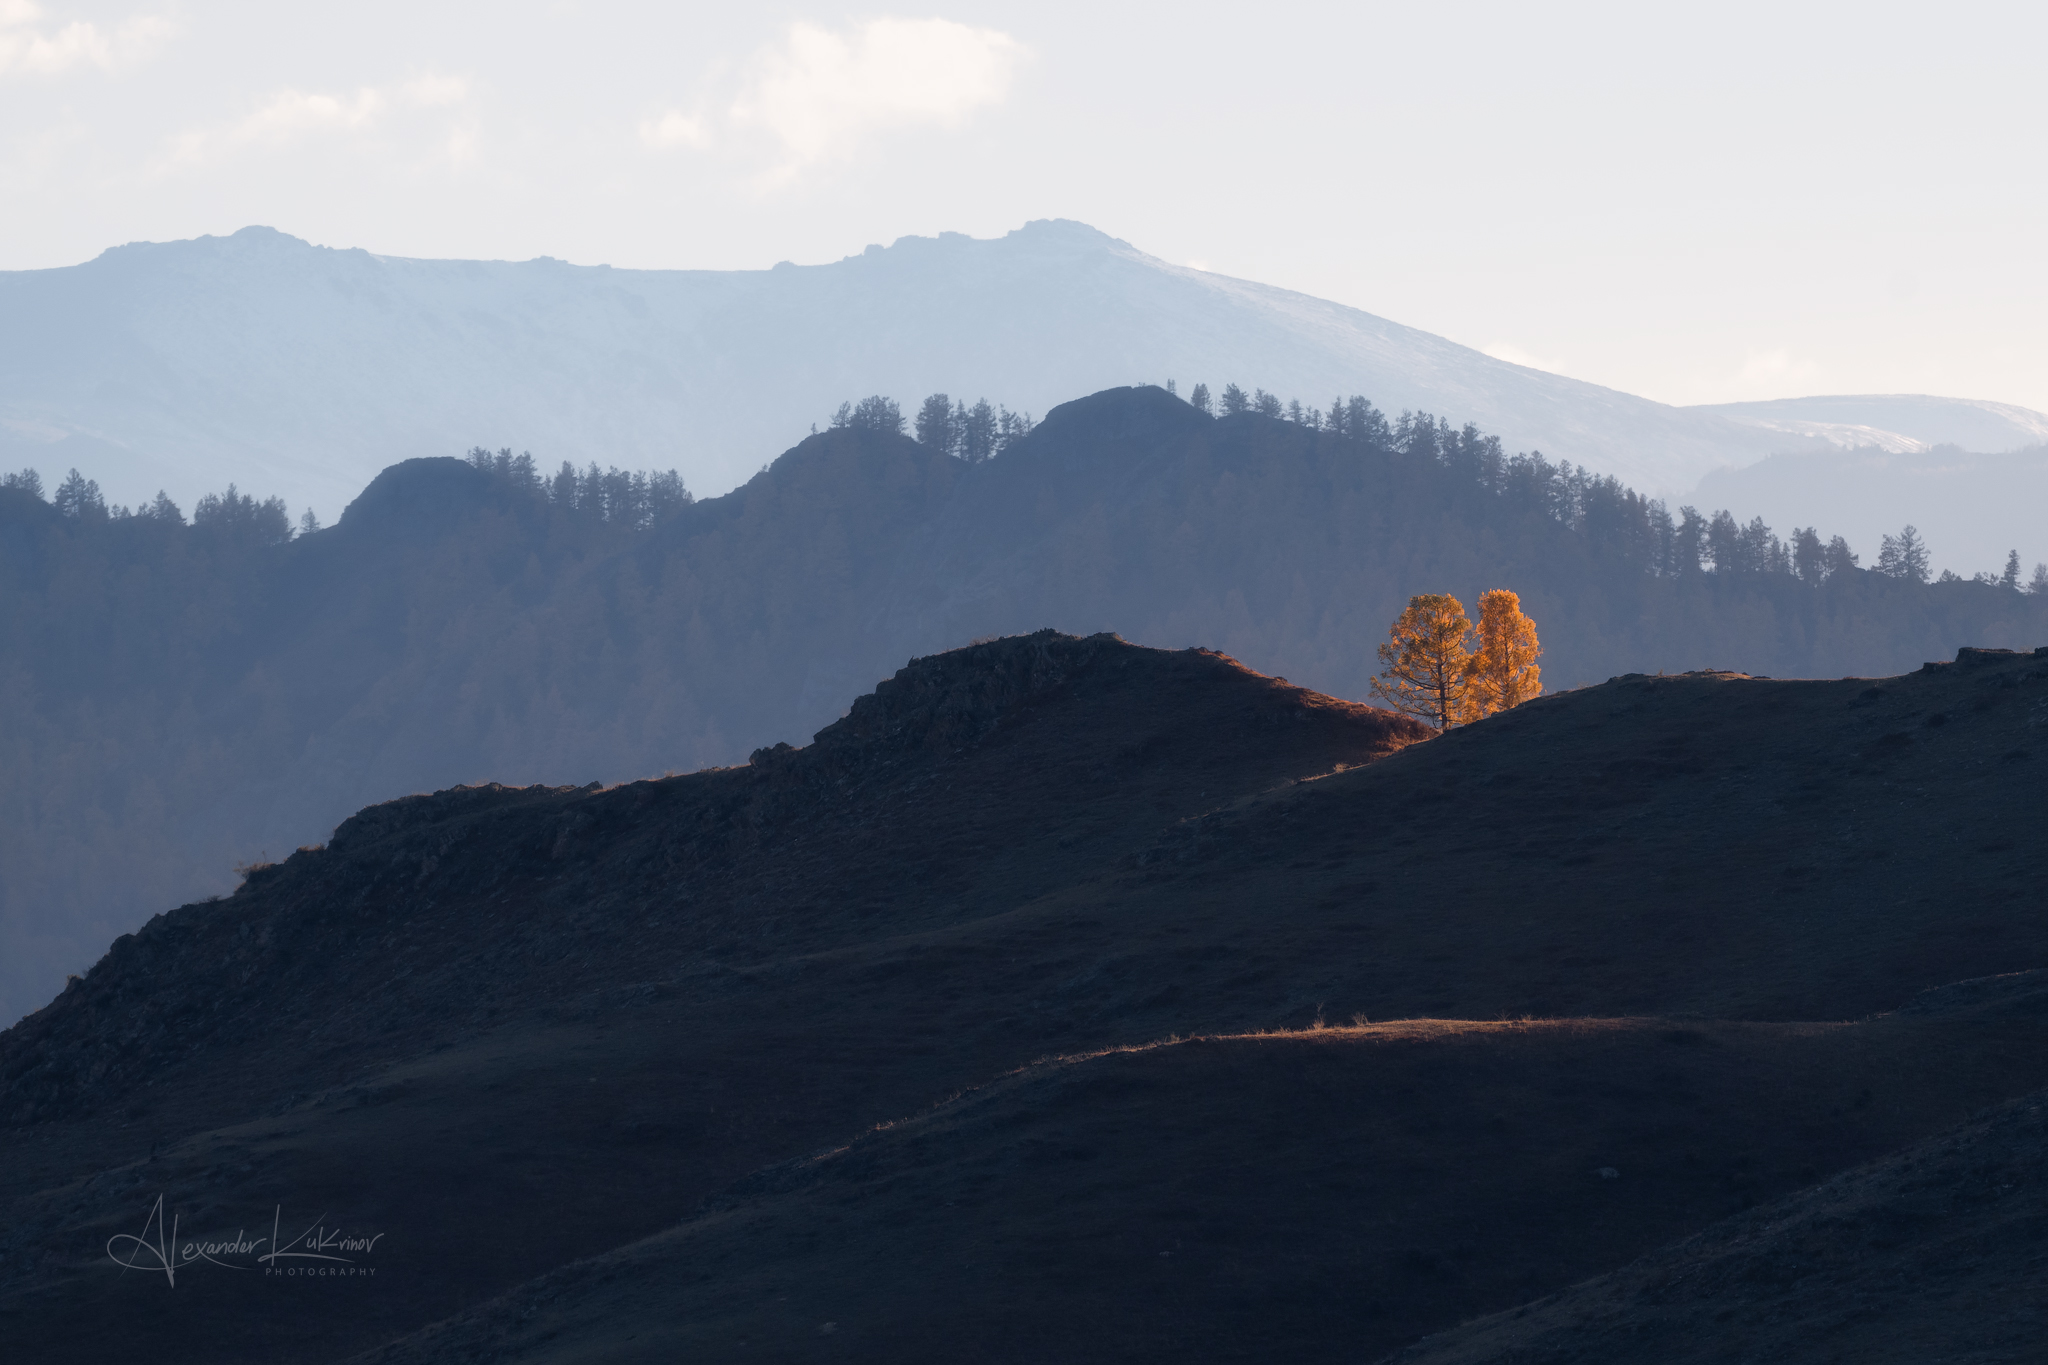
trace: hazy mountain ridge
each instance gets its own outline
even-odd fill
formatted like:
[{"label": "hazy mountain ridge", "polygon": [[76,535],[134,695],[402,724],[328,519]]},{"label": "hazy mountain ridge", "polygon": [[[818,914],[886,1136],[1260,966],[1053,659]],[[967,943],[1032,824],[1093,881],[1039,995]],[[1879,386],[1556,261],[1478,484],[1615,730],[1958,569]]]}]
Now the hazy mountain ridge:
[{"label": "hazy mountain ridge", "polygon": [[1837,395],[1696,406],[1687,410],[1722,415],[1743,424],[1793,435],[1811,435],[1842,449],[1873,447],[1891,454],[1925,453],[1945,444],[1974,452],[1998,454],[2048,442],[2048,416],[2016,405],[1924,395]]},{"label": "hazy mountain ridge", "polygon": [[756,747],[812,734],[900,658],[1050,623],[1171,646],[1208,642],[1331,695],[1364,697],[1387,625],[1411,593],[1513,586],[1542,631],[1553,688],[1632,671],[1728,666],[1781,676],[1891,673],[1969,643],[2028,646],[2048,637],[2048,598],[1972,583],[1923,585],[1857,572],[1817,586],[1774,573],[1653,577],[1622,540],[1597,540],[1438,462],[1251,415],[1212,421],[1158,390],[1124,390],[1064,405],[1001,459],[971,466],[895,435],[847,430],[809,438],[731,496],[700,501],[652,529],[629,534],[527,495],[453,459],[407,463],[382,473],[335,527],[277,546],[243,545],[143,518],[92,528],[0,489],[0,531],[0,691],[12,720],[0,769],[0,899],[15,1010],[31,1009],[110,940],[165,905],[229,887],[232,865],[315,841],[365,801],[462,782],[611,781],[740,761]]},{"label": "hazy mountain ridge", "polygon": [[1949,444],[1924,450],[1838,449],[1822,453],[1774,456],[1743,468],[1719,470],[1704,477],[1694,495],[1702,505],[1750,508],[1776,526],[1798,525],[1823,510],[1829,524],[1858,545],[1872,545],[1910,520],[1928,541],[1937,568],[1966,576],[1999,570],[2008,553],[2018,551],[2026,573],[2042,560],[2048,537],[2039,509],[2048,505],[2048,444],[1996,454],[1971,453]]},{"label": "hazy mountain ridge", "polygon": [[613,270],[542,259],[525,263],[409,260],[314,246],[264,227],[186,242],[129,244],[76,267],[0,274],[0,309],[14,324],[0,334],[0,465],[92,469],[113,501],[130,504],[165,488],[183,504],[229,476],[330,516],[381,468],[395,460],[484,445],[523,444],[545,460],[680,468],[693,488],[722,493],[853,394],[992,396],[1037,413],[1082,391],[1170,379],[1263,386],[1310,403],[1362,391],[1387,411],[1432,410],[1499,434],[1508,446],[1589,465],[1651,492],[1682,492],[1709,470],[1824,441],[1756,426],[1748,415],[1678,408],[1494,359],[1439,337],[1305,295],[1169,264],[1078,223],[1040,220],[996,240],[906,238],[832,264],[734,272]]}]

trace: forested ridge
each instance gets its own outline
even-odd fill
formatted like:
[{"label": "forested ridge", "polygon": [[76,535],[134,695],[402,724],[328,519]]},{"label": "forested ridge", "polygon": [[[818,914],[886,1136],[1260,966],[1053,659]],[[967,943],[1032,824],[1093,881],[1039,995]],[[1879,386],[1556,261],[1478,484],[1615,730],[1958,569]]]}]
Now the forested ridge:
[{"label": "forested ridge", "polygon": [[919,442],[887,400],[865,401],[727,496],[696,501],[669,476],[567,468],[550,477],[511,450],[394,465],[330,528],[292,527],[282,507],[231,491],[186,522],[176,508],[107,509],[81,475],[52,501],[15,474],[0,495],[0,934],[8,948],[0,1011],[31,1009],[121,932],[176,902],[233,885],[232,866],[316,842],[356,807],[405,792],[477,781],[605,782],[744,760],[757,745],[802,741],[908,657],[1046,625],[1166,646],[1208,645],[1332,695],[1363,699],[1387,625],[1412,594],[1512,588],[1543,632],[1545,682],[1564,687],[1618,673],[1717,667],[1783,676],[1899,673],[1965,645],[2030,646],[2048,641],[2048,596],[2007,581],[1924,582],[1908,565],[1879,573],[1812,531],[1782,541],[1759,522],[1666,509],[1617,484],[1417,413],[1390,420],[1355,398],[1318,415],[1226,390],[1222,417],[1152,388],[1108,391],[1058,408],[1040,423],[927,402]]}]

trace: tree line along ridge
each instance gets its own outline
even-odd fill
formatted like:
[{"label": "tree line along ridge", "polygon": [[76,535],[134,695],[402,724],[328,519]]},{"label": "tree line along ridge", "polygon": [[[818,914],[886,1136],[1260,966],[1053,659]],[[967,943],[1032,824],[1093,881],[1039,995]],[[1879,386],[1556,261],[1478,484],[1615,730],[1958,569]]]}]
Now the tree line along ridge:
[{"label": "tree line along ridge", "polygon": [[[1756,516],[1743,524],[1727,508],[1708,514],[1641,495],[1614,476],[1546,458],[1540,451],[1506,454],[1499,438],[1424,412],[1404,411],[1391,420],[1362,395],[1335,398],[1324,411],[1232,382],[1213,398],[1206,382],[1194,385],[1185,401],[1199,413],[1218,419],[1252,416],[1285,422],[1376,450],[1438,464],[1518,508],[1533,508],[1581,535],[1597,555],[1621,559],[1655,578],[1698,574],[1772,576],[1815,585],[1857,571],[1918,583],[1933,581],[1928,547],[1914,525],[1885,536],[1870,569],[1840,535],[1823,540],[1815,527],[1795,528],[1787,542]],[[566,459],[553,475],[544,474],[531,454],[474,447],[466,457],[472,465],[554,507],[623,530],[645,530],[668,519],[696,501],[677,471],[628,471],[591,462],[581,472]],[[920,444],[973,465],[995,459],[1027,438],[1036,425],[1031,416],[981,399],[971,405],[937,392],[920,404],[914,423],[907,423],[897,401],[881,394],[842,403],[830,419],[832,429],[912,435]],[[230,485],[224,494],[207,494],[195,505],[192,526],[265,545],[321,529],[310,508],[294,526],[280,498],[259,501]],[[132,510],[106,504],[97,484],[73,468],[50,500],[62,515],[84,526],[140,518],[183,526],[183,513],[164,493]],[[1980,572],[1968,579],[1946,570],[1937,581],[1980,583],[2016,592],[2048,594],[2048,563],[2037,563],[2025,584],[2016,549],[1998,573]],[[40,474],[32,468],[0,476],[0,488],[44,499]],[[1169,378],[1163,388],[1178,397],[1177,383]]]}]

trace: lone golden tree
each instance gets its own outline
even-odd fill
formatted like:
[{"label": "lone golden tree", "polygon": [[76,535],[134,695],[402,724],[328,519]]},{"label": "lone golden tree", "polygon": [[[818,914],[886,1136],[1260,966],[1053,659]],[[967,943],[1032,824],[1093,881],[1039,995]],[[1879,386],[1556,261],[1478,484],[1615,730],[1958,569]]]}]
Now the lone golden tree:
[{"label": "lone golden tree", "polygon": [[1518,595],[1508,589],[1485,591],[1480,601],[1480,618],[1476,626],[1477,646],[1469,661],[1470,685],[1467,701],[1469,715],[1461,719],[1476,720],[1521,704],[1541,693],[1540,670],[1536,661],[1542,652],[1534,622],[1520,610]]},{"label": "lone golden tree", "polygon": [[1384,670],[1371,684],[1371,691],[1396,710],[1421,718],[1442,731],[1466,719],[1472,676],[1467,638],[1472,627],[1461,602],[1444,593],[1415,596],[1390,629],[1390,639],[1377,648]]}]

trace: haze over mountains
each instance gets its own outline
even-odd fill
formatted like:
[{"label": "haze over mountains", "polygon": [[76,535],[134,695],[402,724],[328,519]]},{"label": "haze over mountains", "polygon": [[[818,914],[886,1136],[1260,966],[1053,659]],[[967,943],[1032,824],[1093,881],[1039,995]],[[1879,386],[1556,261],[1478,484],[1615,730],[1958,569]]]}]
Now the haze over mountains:
[{"label": "haze over mountains", "polygon": [[[786,1360],[1092,1360],[1365,1360],[1404,1348],[1471,1365],[1748,1342],[1766,1312],[1775,1360],[1830,1365],[1849,1326],[1877,1352],[1971,1341],[1977,1361],[2025,1361],[2040,1252],[2038,1111],[2048,1073],[2036,780],[2048,653],[2048,572],[1936,582],[1909,556],[1860,567],[1826,520],[1787,543],[1741,506],[1706,519],[1448,422],[1382,415],[1360,395],[1312,421],[1206,410],[1143,385],[1064,402],[995,450],[914,439],[872,398],[720,498],[600,471],[552,477],[509,449],[391,464],[324,530],[244,498],[112,514],[76,482],[52,500],[18,477],[0,488],[0,1009],[43,1007],[0,1035],[0,1335],[37,1358],[332,1362]],[[1543,632],[1548,696],[1448,734],[1334,695],[1364,695],[1387,622],[1411,593],[1512,586]],[[356,1283],[293,1282],[296,1226],[307,1220]],[[1869,1288],[1948,1275],[1871,1313]]]},{"label": "haze over mountains", "polygon": [[0,0],[0,817],[0,1365],[2048,1365],[2048,328],[2039,66],[2048,7],[1845,20],[1840,7],[1465,6],[740,6]]},{"label": "haze over mountains", "polygon": [[1915,525],[1934,551],[1936,568],[1966,575],[1995,570],[2006,553],[2017,548],[2030,566],[2048,554],[2048,443],[1998,454],[1976,453],[1950,445],[1892,451],[1868,447],[1799,455],[1777,455],[1746,467],[1718,470],[1703,479],[1693,495],[1702,507],[1740,506],[1778,527],[1801,524],[1813,509],[1824,509],[1829,526],[1866,553],[1907,521]]},{"label": "haze over mountains", "polygon": [[[676,469],[701,493],[732,488],[849,396],[881,391],[910,403],[935,390],[1040,413],[1073,395],[1129,382],[1239,383],[1310,403],[1361,392],[1391,414],[1411,408],[1478,425],[1507,444],[1614,474],[1649,494],[1682,495],[1713,469],[1847,444],[2004,451],[2048,438],[2048,417],[2004,404],[1898,395],[1681,409],[1510,363],[1349,307],[1171,264],[1076,222],[1039,220],[996,240],[907,238],[831,264],[733,272],[619,270],[562,263],[410,260],[322,247],[258,226],[222,238],[117,247],[78,267],[0,274],[0,468],[39,467],[49,481],[76,465],[121,504],[167,489],[183,505],[229,481],[331,518],[378,470],[400,458],[454,454],[474,444],[532,449],[540,460]],[[1935,545],[1939,561],[1969,573],[2018,546],[2030,563],[2048,550],[2010,535],[1996,506],[1972,509],[1986,520],[1981,542]],[[1786,514],[1802,523],[1827,519],[1823,505]],[[1895,525],[1916,509],[1894,499]]]},{"label": "haze over mountains", "polygon": [[393,794],[479,781],[609,782],[742,761],[758,746],[805,739],[897,660],[1050,623],[1166,647],[1205,642],[1335,696],[1366,697],[1380,639],[1411,593],[1514,587],[1541,630],[1552,689],[1631,672],[1732,666],[1780,677],[1893,673],[1972,644],[2023,647],[2048,638],[2048,594],[1983,582],[1921,583],[1854,568],[1803,578],[1768,545],[1737,537],[1710,571],[1635,494],[1508,462],[1485,439],[1435,428],[1348,436],[1251,414],[1213,420],[1156,388],[1113,390],[1063,405],[996,459],[972,464],[888,430],[834,429],[806,439],[733,494],[677,507],[649,526],[614,518],[596,497],[568,501],[450,458],[406,462],[382,473],[332,528],[272,544],[257,525],[69,517],[18,490],[0,488],[0,785],[0,926],[9,945],[0,990],[9,1018],[42,1002],[111,940],[166,905],[231,887],[233,865],[319,840],[353,809]]}]

